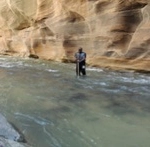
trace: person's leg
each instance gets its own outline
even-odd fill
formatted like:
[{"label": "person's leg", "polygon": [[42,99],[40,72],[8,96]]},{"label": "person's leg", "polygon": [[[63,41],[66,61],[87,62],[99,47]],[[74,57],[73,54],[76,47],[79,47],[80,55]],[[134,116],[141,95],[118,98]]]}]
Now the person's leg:
[{"label": "person's leg", "polygon": [[80,75],[80,68],[79,63],[76,63],[76,74],[77,76]]},{"label": "person's leg", "polygon": [[85,62],[83,62],[82,65],[82,75],[86,75],[86,69]]},{"label": "person's leg", "polygon": [[82,74],[82,63],[80,61],[79,66],[79,77],[81,72]]},{"label": "person's leg", "polygon": [[82,74],[85,75],[86,75],[86,69],[84,69],[86,68],[82,69]]}]

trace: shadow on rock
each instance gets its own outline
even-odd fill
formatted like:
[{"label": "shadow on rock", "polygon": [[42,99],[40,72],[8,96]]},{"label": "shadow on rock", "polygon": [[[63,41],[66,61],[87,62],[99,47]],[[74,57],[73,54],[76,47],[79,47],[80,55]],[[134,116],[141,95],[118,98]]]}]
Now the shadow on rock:
[{"label": "shadow on rock", "polygon": [[16,125],[11,122],[8,123],[12,126],[13,130],[14,129],[19,133],[20,137],[19,138],[15,138],[14,141],[25,143],[27,143],[27,142],[24,135],[19,129]]}]

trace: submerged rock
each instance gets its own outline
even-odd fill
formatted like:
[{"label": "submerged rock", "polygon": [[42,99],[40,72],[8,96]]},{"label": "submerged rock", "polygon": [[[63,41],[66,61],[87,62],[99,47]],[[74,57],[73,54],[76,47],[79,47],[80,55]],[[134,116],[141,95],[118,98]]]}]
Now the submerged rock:
[{"label": "submerged rock", "polygon": [[22,144],[18,142],[22,142],[20,141],[23,140],[23,136],[18,133],[12,126],[12,125],[9,124],[4,116],[0,114],[0,147],[24,147],[28,146],[26,144],[22,145]]},{"label": "submerged rock", "polygon": [[19,143],[15,141],[7,139],[1,138],[0,136],[0,147],[30,147],[28,145]]},{"label": "submerged rock", "polygon": [[19,133],[15,130],[14,130],[10,124],[9,124],[5,118],[5,117],[0,114],[0,125],[1,123],[0,128],[0,136],[1,136],[7,139],[15,141],[19,140],[20,136],[21,137]]}]

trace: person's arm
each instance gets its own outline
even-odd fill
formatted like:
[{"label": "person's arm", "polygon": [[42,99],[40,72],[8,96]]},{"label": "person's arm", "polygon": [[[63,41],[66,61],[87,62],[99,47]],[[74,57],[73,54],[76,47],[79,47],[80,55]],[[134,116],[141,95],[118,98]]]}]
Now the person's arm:
[{"label": "person's arm", "polygon": [[86,58],[86,54],[85,52],[83,58],[78,62],[80,62],[84,61]]},{"label": "person's arm", "polygon": [[76,52],[74,56],[75,57],[75,61],[78,62],[79,62],[78,56]]}]

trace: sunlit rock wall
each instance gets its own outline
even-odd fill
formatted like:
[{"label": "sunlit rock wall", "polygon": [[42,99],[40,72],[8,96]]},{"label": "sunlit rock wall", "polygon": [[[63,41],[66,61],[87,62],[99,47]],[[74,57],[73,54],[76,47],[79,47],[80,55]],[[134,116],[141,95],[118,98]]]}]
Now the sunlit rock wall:
[{"label": "sunlit rock wall", "polygon": [[70,62],[74,61],[74,54],[81,46],[87,53],[87,63],[94,66],[104,67],[116,69],[133,69],[141,71],[150,71],[150,0],[0,0],[0,50],[1,54],[12,55],[27,57],[36,57],[51,60]]}]

